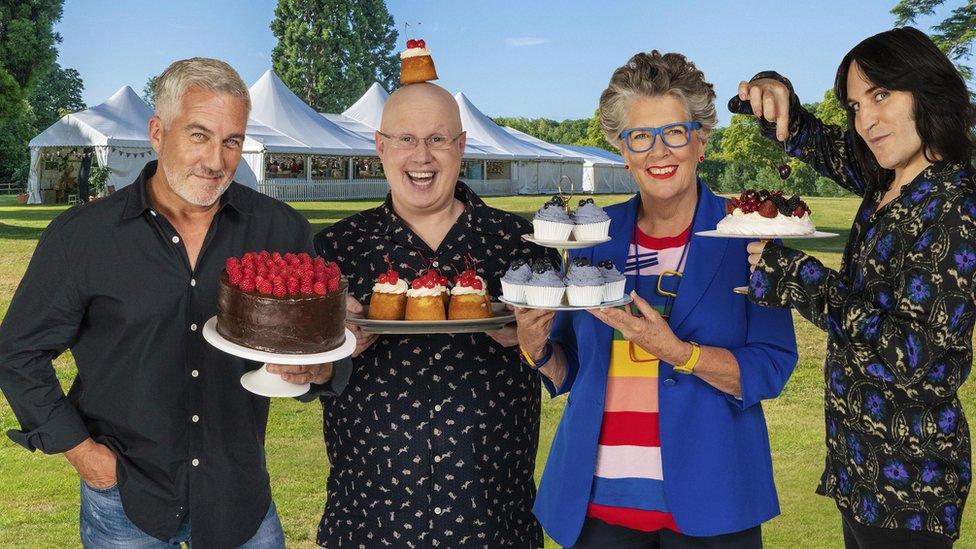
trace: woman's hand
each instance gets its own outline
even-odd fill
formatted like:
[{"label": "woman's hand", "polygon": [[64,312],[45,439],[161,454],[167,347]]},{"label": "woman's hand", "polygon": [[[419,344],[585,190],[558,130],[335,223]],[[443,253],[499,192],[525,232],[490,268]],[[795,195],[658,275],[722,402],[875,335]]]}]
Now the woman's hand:
[{"label": "woman's hand", "polygon": [[556,311],[515,307],[514,311],[516,318],[518,343],[524,351],[534,358],[540,356],[549,337],[552,324]]},{"label": "woman's hand", "polygon": [[751,82],[743,81],[739,83],[738,98],[743,101],[749,101],[754,115],[758,118],[765,118],[768,122],[776,123],[776,139],[781,142],[786,140],[789,136],[789,120],[790,92],[786,85],[777,80],[769,78],[764,78]]},{"label": "woman's hand", "polygon": [[755,241],[751,242],[747,245],[748,259],[750,266],[750,272],[754,271],[760,260],[762,254],[769,241],[761,240],[763,241]]},{"label": "woman's hand", "polygon": [[609,326],[620,331],[626,340],[633,342],[654,356],[673,364],[683,364],[691,355],[691,345],[677,338],[670,328],[665,319],[633,290],[631,295],[640,315],[635,315],[623,310],[612,308],[589,309],[588,312]]}]

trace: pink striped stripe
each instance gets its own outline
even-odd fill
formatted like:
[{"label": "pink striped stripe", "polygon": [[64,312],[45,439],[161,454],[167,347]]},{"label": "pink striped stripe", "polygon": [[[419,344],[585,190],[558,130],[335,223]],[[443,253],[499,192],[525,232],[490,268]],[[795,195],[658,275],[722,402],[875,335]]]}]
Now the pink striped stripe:
[{"label": "pink striped stripe", "polygon": [[595,475],[604,478],[646,478],[663,480],[663,474],[661,462],[661,453],[659,447],[622,446],[598,446]]},{"label": "pink striped stripe", "polygon": [[658,377],[617,377],[609,376],[607,382],[605,412],[613,412],[628,411],[658,413]]},{"label": "pink striped stripe", "polygon": [[[640,269],[640,276],[655,276],[666,270],[674,270],[681,257],[684,246],[660,250],[650,250],[642,248],[639,251],[642,256],[646,258],[656,252],[658,261],[657,264],[648,266]],[[629,271],[624,274],[633,275],[634,271]],[[677,270],[682,270],[680,265]]]}]

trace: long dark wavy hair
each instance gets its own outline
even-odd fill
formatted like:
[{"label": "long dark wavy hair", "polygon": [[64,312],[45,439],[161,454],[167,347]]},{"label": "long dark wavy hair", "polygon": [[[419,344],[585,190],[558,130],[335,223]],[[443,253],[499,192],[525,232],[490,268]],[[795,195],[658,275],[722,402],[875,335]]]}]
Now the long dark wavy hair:
[{"label": "long dark wavy hair", "polygon": [[[834,87],[835,95],[847,112],[849,129],[854,130],[854,111],[848,107],[847,84],[849,67],[854,61],[872,84],[895,91],[911,92],[914,102],[914,118],[917,131],[921,139],[926,160],[934,163],[936,155],[947,161],[972,165],[972,160],[976,150],[976,136],[973,129],[976,122],[976,106],[972,102],[963,78],[950,61],[938,48],[926,34],[913,27],[903,27],[880,33],[863,40],[846,55],[838,67]],[[868,184],[882,185],[892,180],[893,171],[881,167],[863,139],[852,130],[855,155]]]}]

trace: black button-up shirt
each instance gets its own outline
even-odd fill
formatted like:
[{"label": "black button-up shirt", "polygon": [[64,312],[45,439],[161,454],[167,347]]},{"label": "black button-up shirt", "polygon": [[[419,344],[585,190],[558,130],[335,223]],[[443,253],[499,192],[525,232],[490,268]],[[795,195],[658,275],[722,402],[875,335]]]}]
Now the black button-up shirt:
[{"label": "black button-up shirt", "polygon": [[[326,508],[318,532],[318,543],[325,547],[541,547],[541,531],[530,510],[535,496],[534,473],[539,431],[540,389],[538,375],[520,362],[517,347],[505,348],[483,333],[448,335],[381,336],[366,352],[353,360],[353,374],[341,397],[323,398],[325,439],[331,467]],[[387,254],[403,278],[411,279],[430,263],[449,279],[465,270],[465,255],[472,255],[492,297],[500,295],[500,280],[512,259],[544,257],[547,251],[524,242],[520,235],[533,232],[531,223],[515,215],[491,208],[459,181],[455,196],[467,205],[437,250],[432,250],[394,213],[389,196],[383,205],[352,216],[319,233],[314,240],[318,254],[337,262],[349,276],[349,293],[366,305],[377,275],[387,270],[384,258]]]},{"label": "black button-up shirt", "polygon": [[[183,242],[170,223],[149,202],[147,183],[157,166],[151,161],[133,184],[102,200],[73,208],[58,216],[45,230],[0,329],[0,385],[23,429],[7,434],[28,449],[56,453],[70,449],[89,436],[112,449],[118,458],[118,483],[126,514],[141,530],[162,540],[172,536],[189,513],[192,519],[193,543],[202,547],[235,547],[253,536],[270,506],[271,497],[263,447],[269,400],[249,393],[238,383],[242,373],[258,366],[215,349],[202,338],[203,324],[216,313],[218,278],[226,258],[257,250],[311,252],[310,228],[306,220],[286,205],[234,183],[224,192],[195,267],[192,271]],[[55,376],[51,361],[70,347],[78,373],[66,397]]]}]

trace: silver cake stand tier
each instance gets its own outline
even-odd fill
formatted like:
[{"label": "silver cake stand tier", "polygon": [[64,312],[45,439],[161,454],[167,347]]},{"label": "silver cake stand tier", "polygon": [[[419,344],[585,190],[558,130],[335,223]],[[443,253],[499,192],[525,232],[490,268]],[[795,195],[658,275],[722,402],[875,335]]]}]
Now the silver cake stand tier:
[{"label": "silver cake stand tier", "polygon": [[216,331],[217,320],[215,315],[205,323],[202,332],[205,340],[217,349],[237,357],[266,363],[260,368],[242,375],[240,381],[247,390],[258,395],[270,397],[293,397],[308,393],[311,384],[296,384],[285,381],[279,375],[268,372],[266,368],[267,363],[287,365],[307,365],[333,362],[352,355],[356,346],[355,335],[348,329],[344,330],[345,341],[337,348],[327,352],[310,354],[279,354],[249,348],[227,340]]}]

